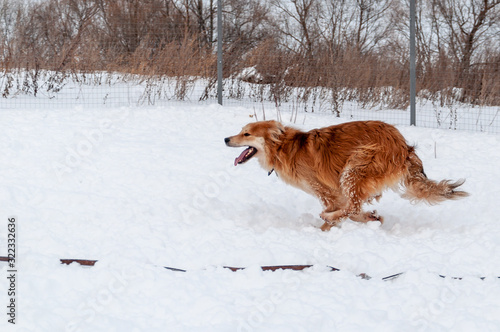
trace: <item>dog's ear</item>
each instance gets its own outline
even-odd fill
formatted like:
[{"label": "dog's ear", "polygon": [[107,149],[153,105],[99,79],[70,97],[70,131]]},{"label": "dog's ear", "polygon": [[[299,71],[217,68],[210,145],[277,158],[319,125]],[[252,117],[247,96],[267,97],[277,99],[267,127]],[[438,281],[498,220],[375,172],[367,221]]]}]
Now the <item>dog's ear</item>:
[{"label": "dog's ear", "polygon": [[280,144],[281,142],[282,136],[285,131],[285,128],[280,122],[273,120],[271,121],[270,121],[272,125],[269,131],[270,135],[270,138],[273,143]]}]

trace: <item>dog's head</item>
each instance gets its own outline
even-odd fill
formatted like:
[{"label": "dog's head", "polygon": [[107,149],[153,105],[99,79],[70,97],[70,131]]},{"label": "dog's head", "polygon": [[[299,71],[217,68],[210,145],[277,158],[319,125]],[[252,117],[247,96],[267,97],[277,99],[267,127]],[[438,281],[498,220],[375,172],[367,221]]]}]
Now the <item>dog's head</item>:
[{"label": "dog's head", "polygon": [[269,147],[280,143],[280,139],[285,129],[283,125],[276,121],[272,120],[270,121],[262,121],[249,124],[242,128],[241,132],[237,135],[225,138],[226,145],[232,147],[248,147],[234,160],[234,165],[243,164],[255,156],[259,157],[264,156],[268,152]]}]

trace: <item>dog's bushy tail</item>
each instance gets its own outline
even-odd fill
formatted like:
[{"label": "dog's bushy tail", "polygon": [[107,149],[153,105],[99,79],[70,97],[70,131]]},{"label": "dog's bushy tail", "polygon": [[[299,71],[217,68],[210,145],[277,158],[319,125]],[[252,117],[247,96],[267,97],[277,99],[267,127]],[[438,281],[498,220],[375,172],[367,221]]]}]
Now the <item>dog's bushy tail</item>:
[{"label": "dog's bushy tail", "polygon": [[405,188],[405,192],[401,196],[414,202],[424,201],[432,205],[437,204],[445,200],[454,200],[469,196],[467,192],[456,189],[466,181],[462,179],[455,182],[448,180],[443,180],[439,182],[430,179],[429,180],[424,172],[422,162],[415,152],[414,147],[410,147],[407,162],[407,172],[403,179],[402,183]]}]

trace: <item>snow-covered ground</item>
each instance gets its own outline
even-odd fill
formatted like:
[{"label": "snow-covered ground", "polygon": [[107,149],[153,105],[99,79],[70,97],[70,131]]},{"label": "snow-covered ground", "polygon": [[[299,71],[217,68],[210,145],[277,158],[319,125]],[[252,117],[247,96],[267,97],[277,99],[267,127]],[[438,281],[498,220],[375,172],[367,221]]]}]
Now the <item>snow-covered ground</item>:
[{"label": "snow-covered ground", "polygon": [[[224,146],[223,138],[237,133],[244,124],[255,120],[254,108],[178,103],[148,107],[38,108],[34,99],[31,107],[1,109],[0,118],[0,256],[7,256],[8,218],[14,216],[17,224],[16,326],[8,323],[8,264],[0,261],[0,305],[3,309],[0,330],[37,331],[388,331],[500,331],[500,230],[500,222],[496,208],[500,198],[500,135],[398,126],[410,143],[416,143],[429,178],[468,179],[463,188],[471,193],[469,198],[436,206],[412,205],[391,191],[372,207],[385,217],[385,224],[346,222],[328,232],[319,231],[321,206],[316,199],[282,183],[275,175],[268,176],[255,160],[235,168],[232,163],[241,150]],[[295,126],[304,129],[325,126],[343,121],[326,113],[299,113]],[[315,266],[303,271],[261,272],[260,265],[310,264]],[[98,259],[94,267],[60,264],[59,258]],[[385,282],[381,278],[404,271],[401,277]],[[221,266],[249,267],[235,273]],[[186,273],[167,270],[164,266],[186,269]],[[284,111],[280,114],[285,124],[292,117]],[[361,272],[371,276],[370,281],[357,277]],[[268,120],[278,115],[266,110]],[[341,272],[331,272],[327,266],[337,267]],[[440,274],[464,279],[441,278]]]}]

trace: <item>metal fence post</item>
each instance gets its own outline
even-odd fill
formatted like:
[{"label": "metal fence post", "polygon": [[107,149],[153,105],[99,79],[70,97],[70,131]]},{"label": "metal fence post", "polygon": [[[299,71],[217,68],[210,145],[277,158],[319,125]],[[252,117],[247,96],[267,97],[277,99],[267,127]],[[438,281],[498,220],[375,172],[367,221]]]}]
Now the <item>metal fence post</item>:
[{"label": "metal fence post", "polygon": [[416,126],[416,56],[415,33],[416,7],[415,0],[410,0],[410,125]]},{"label": "metal fence post", "polygon": [[223,40],[222,17],[222,0],[217,0],[217,88],[218,104],[222,105],[223,103],[222,93],[223,89],[223,68],[222,45]]}]

